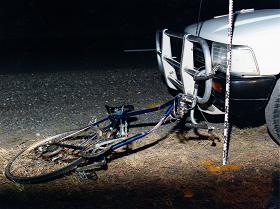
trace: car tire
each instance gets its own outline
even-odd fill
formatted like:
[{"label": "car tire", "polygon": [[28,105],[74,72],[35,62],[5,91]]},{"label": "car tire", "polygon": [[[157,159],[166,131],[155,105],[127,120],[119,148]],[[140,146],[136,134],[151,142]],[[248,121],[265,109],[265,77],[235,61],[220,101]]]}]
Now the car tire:
[{"label": "car tire", "polygon": [[270,133],[274,139],[278,144],[279,146],[280,142],[280,79],[278,79],[272,93],[268,103],[265,109],[265,117],[267,126]]}]

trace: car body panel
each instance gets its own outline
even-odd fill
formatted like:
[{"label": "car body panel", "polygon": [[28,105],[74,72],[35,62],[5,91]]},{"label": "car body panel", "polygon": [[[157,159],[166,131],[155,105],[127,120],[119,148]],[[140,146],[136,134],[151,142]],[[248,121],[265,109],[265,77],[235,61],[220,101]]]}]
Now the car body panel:
[{"label": "car body panel", "polygon": [[[233,38],[233,45],[238,45],[247,46],[252,49],[256,59],[260,75],[276,75],[280,73],[280,69],[278,59],[279,59],[280,39],[280,9],[268,9],[264,10],[258,10],[250,12],[240,13],[237,12],[235,16]],[[197,35],[207,40],[222,43],[228,43],[228,16],[225,15],[195,24],[186,27],[184,32],[188,34]]]}]

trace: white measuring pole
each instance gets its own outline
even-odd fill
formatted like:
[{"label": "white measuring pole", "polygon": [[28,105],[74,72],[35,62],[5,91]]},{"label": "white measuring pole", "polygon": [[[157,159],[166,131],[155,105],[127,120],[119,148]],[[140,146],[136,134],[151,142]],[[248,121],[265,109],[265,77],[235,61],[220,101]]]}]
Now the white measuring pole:
[{"label": "white measuring pole", "polygon": [[228,159],[229,139],[229,106],[230,86],[230,78],[232,55],[232,47],[233,27],[233,0],[229,0],[229,6],[228,25],[228,36],[227,55],[227,62],[226,79],[226,83],[225,102],[225,109],[224,128],[224,135],[223,154],[223,165],[225,165],[228,163]]}]

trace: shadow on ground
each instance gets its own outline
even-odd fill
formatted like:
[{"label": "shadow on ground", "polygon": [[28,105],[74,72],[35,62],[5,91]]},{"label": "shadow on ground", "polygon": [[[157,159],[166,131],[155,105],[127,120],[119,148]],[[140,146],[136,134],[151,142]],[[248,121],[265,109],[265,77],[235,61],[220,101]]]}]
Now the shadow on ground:
[{"label": "shadow on ground", "polygon": [[[206,175],[199,171],[193,174],[188,178],[169,179],[163,176],[158,178],[144,179],[138,175],[133,181],[125,182],[111,182],[103,185],[87,180],[82,182],[78,181],[73,181],[69,178],[63,181],[59,180],[54,182],[38,185],[27,185],[23,186],[15,185],[9,185],[10,188],[0,189],[0,195],[1,209],[44,208],[63,208],[67,209],[76,208],[114,208],[118,209],[133,208],[186,208],[190,209],[195,208],[236,208],[245,208],[249,209],[266,208],[270,203],[266,200],[271,199],[270,194],[272,181],[264,172],[271,173],[266,171],[261,171],[257,174],[251,170],[247,170],[245,174],[235,173],[227,173],[223,175]],[[274,184],[279,178],[279,172],[278,175],[274,175]],[[274,191],[277,196],[276,188]]]}]

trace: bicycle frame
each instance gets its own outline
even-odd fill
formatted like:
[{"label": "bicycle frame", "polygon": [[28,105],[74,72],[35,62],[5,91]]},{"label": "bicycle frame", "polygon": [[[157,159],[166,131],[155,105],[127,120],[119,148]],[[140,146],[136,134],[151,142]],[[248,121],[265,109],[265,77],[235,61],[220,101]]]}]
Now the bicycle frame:
[{"label": "bicycle frame", "polygon": [[[169,119],[170,117],[174,119],[180,119],[184,118],[184,115],[194,108],[183,94],[178,94],[175,98],[161,105],[151,108],[144,109],[136,111],[131,111],[134,109],[128,106],[114,107],[106,107],[108,112],[108,116],[98,121],[83,128],[50,137],[38,143],[19,153],[15,158],[10,161],[5,170],[5,174],[9,179],[19,183],[40,183],[57,177],[63,174],[75,169],[77,174],[82,178],[96,178],[95,171],[103,168],[106,163],[106,156],[110,155],[113,151],[130,143],[140,139],[152,133]],[[28,153],[35,151],[36,155],[36,148],[38,148],[40,161],[43,154],[48,157],[48,160],[69,163],[65,165],[61,163],[61,167],[46,173],[35,175],[26,176],[21,174],[15,174],[11,173],[11,167],[14,161],[24,152]],[[128,136],[127,122],[130,117],[137,116],[162,110],[166,108],[166,110],[156,125],[147,131],[142,132],[129,137]],[[89,131],[90,129],[94,129],[94,134],[85,135],[86,139],[80,134]],[[65,152],[58,154],[60,152],[59,147],[68,149],[70,150],[69,155]],[[83,140],[83,142],[78,141],[79,145],[75,145],[75,139]],[[64,160],[71,156],[72,161],[68,162]],[[68,144],[69,140],[74,140],[74,144]],[[99,127],[103,122],[104,127]],[[77,156],[75,151],[78,151],[79,155]],[[56,147],[51,147],[52,145],[56,145]],[[79,135],[83,137],[79,139]],[[109,125],[105,122],[110,122]],[[52,149],[48,150],[49,146]],[[85,165],[85,162],[90,164]],[[41,152],[39,146],[41,146]]]},{"label": "bicycle frame", "polygon": [[[148,135],[158,128],[161,124],[162,125],[165,121],[175,109],[177,104],[177,97],[175,97],[175,98],[159,106],[151,108],[125,113],[118,114],[120,113],[114,113],[109,115],[105,118],[90,125],[86,127],[85,128],[85,129],[97,126],[102,123],[107,121],[111,119],[118,120],[116,121],[124,120],[130,117],[141,115],[148,113],[159,111],[167,107],[169,107],[168,108],[158,123],[151,129],[123,140],[111,146],[109,150],[107,151],[113,151],[132,142],[142,138]],[[105,128],[108,128],[112,125],[109,125],[109,126]]]}]

